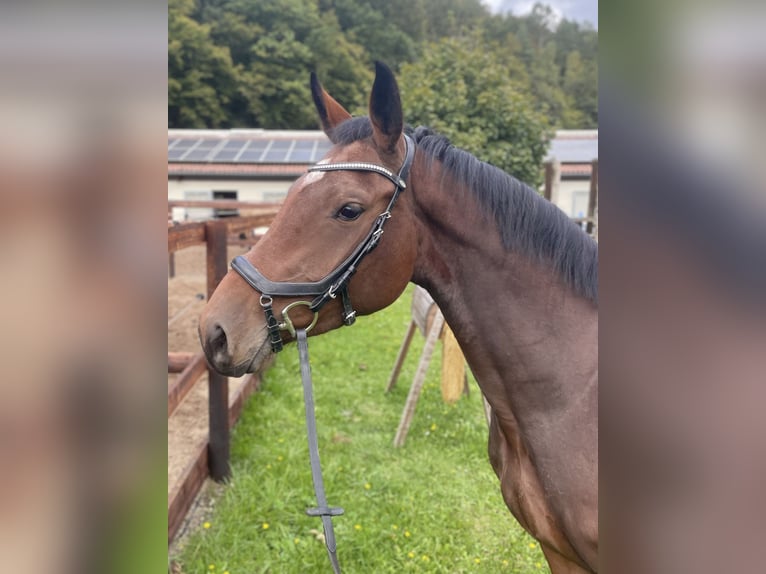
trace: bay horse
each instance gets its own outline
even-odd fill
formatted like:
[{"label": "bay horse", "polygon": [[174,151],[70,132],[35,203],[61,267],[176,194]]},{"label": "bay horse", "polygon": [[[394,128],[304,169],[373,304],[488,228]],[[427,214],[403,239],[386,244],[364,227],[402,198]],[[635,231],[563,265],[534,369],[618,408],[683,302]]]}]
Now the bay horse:
[{"label": "bay horse", "polygon": [[[598,245],[559,209],[512,176],[451,145],[447,139],[426,128],[405,129],[399,91],[394,75],[384,64],[378,63],[369,103],[369,117],[353,117],[325,91],[313,73],[311,77],[312,96],[324,131],[334,145],[325,158],[294,183],[266,235],[241,260],[262,282],[246,281],[240,270],[229,270],[208,302],[199,321],[200,338],[209,363],[224,375],[237,376],[256,370],[271,353],[294,338],[294,332],[267,328],[288,306],[302,299],[287,289],[272,297],[252,287],[262,285],[321,285],[376,234],[376,249],[358,263],[358,270],[343,286],[343,297],[325,296],[318,316],[307,303],[289,307],[291,324],[312,326],[314,336],[349,323],[354,313],[371,314],[393,303],[411,281],[425,288],[438,304],[455,335],[491,409],[488,450],[506,504],[519,523],[538,540],[553,574],[597,572],[598,566],[598,344]],[[397,183],[397,171],[406,164],[405,180]],[[386,223],[384,238],[373,231]]]}]

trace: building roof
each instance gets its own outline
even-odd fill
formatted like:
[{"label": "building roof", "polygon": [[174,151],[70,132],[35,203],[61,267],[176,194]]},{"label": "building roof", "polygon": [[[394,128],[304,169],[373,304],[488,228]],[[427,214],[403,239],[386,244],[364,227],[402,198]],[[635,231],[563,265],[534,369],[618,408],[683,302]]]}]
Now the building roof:
[{"label": "building roof", "polygon": [[551,141],[551,145],[545,160],[557,159],[561,164],[572,163],[589,163],[598,158],[598,130],[558,130]]},{"label": "building roof", "polygon": [[251,129],[236,129],[234,130],[168,130],[168,164],[181,163],[196,164],[312,164],[321,159],[331,147],[331,143],[322,131],[290,131]]},{"label": "building roof", "polygon": [[[170,129],[168,133],[168,176],[173,177],[257,177],[297,178],[312,164],[322,158],[331,147],[330,141],[322,131],[243,129],[219,130],[190,130]],[[558,130],[553,140],[546,159],[557,159],[561,164],[562,176],[590,176],[590,162],[598,157],[598,130]]]}]

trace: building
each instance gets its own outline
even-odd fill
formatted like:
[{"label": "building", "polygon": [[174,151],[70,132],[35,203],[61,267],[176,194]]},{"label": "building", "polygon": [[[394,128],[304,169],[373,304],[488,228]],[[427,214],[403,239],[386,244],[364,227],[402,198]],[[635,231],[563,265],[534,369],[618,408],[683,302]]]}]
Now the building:
[{"label": "building", "polygon": [[[322,131],[286,131],[254,129],[230,130],[168,130],[168,200],[231,199],[252,202],[279,202],[284,198],[291,184],[311,165],[323,157],[332,145]],[[173,220],[206,218],[215,215],[229,215],[228,211],[194,208],[174,208]]]},{"label": "building", "polygon": [[[311,165],[323,157],[332,145],[322,131],[289,131],[254,129],[233,129],[229,130],[168,130],[168,200],[233,199],[251,202],[277,202],[283,199],[292,183]],[[598,156],[598,134],[597,130],[577,131],[558,131],[547,158],[560,162],[560,178],[556,203],[573,218],[587,213],[591,161]],[[230,215],[232,211],[195,208],[173,208],[173,219],[180,220]]]},{"label": "building", "polygon": [[598,130],[558,130],[555,135],[545,161],[557,163],[558,178],[554,185],[554,191],[552,199],[561,209],[571,217],[586,217],[588,213],[588,207],[592,166],[593,160],[598,160]]}]

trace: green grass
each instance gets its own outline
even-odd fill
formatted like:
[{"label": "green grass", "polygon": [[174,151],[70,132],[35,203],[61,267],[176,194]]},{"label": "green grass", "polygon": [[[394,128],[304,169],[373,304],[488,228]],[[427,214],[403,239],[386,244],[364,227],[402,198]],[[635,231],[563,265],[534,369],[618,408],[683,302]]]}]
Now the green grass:
[{"label": "green grass", "polygon": [[[329,504],[344,507],[345,514],[334,519],[341,568],[346,574],[549,572],[538,544],[522,530],[505,507],[486,453],[487,430],[480,393],[472,380],[471,395],[450,406],[442,402],[439,388],[440,354],[435,354],[405,446],[397,450],[391,445],[424,340],[416,335],[397,386],[391,394],[384,394],[386,381],[409,322],[410,290],[389,308],[371,317],[360,318],[355,326],[309,339],[322,465]],[[308,457],[297,351],[293,345],[286,348],[266,377],[262,390],[252,397],[232,435],[232,480],[217,503],[208,528],[192,534],[177,557],[185,574],[321,573],[332,572],[324,546],[317,538],[322,522],[303,513],[307,507],[315,506]]]}]

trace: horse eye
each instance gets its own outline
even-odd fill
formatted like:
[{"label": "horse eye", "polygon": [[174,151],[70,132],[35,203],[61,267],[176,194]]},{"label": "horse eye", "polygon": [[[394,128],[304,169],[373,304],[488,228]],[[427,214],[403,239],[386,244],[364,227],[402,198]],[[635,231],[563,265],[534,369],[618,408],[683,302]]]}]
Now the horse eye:
[{"label": "horse eye", "polygon": [[356,204],[346,204],[337,211],[336,217],[344,221],[352,221],[356,219],[361,215],[364,210],[360,205]]}]

